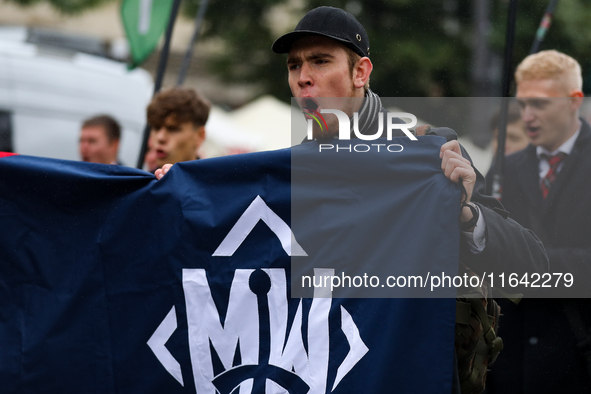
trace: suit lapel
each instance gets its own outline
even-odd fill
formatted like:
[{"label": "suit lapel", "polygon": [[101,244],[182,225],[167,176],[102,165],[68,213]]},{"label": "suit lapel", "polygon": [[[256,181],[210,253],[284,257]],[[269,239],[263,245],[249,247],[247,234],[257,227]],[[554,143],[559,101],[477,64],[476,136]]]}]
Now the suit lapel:
[{"label": "suit lapel", "polygon": [[544,242],[547,238],[541,220],[543,200],[541,190],[539,184],[539,161],[536,154],[536,147],[530,144],[519,158],[520,159],[516,164],[514,178],[517,182],[516,189],[521,195],[518,199],[523,199],[523,204],[520,204],[520,211],[519,216],[524,220],[521,224],[533,231]]},{"label": "suit lapel", "polygon": [[517,173],[518,178],[529,207],[537,214],[541,211],[543,201],[541,191],[539,184],[539,162],[536,153],[536,148],[530,144],[526,149],[525,159],[521,164],[523,170]]},{"label": "suit lapel", "polygon": [[562,167],[550,189],[547,197],[543,204],[543,214],[545,215],[551,208],[558,197],[565,189],[566,185],[572,177],[578,166],[578,163],[581,158],[581,151],[591,137],[591,128],[585,120],[581,119],[582,124],[580,133],[573,147],[571,154],[564,158]]}]

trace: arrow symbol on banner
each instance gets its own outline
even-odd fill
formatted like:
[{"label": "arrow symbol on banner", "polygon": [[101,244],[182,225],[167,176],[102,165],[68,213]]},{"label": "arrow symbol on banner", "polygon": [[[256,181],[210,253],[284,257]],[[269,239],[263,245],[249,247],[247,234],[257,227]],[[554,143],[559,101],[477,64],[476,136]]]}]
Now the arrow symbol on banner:
[{"label": "arrow symbol on banner", "polygon": [[165,346],[166,343],[170,338],[177,327],[177,319],[174,305],[167,315],[150,338],[147,343],[157,358],[168,372],[183,386],[184,386],[180,363],[176,360]]},{"label": "arrow symbol on banner", "polygon": [[266,223],[272,232],[278,237],[285,252],[290,256],[308,256],[296,240],[294,235],[290,228],[276,213],[271,210],[260,196],[257,196],[250,205],[244,212],[213,254],[213,256],[232,256],[260,220]]},{"label": "arrow symbol on banner", "polygon": [[338,368],[336,377],[331,391],[334,391],[336,387],[340,382],[364,356],[369,350],[361,338],[359,332],[358,328],[349,312],[341,305],[341,327],[349,344],[350,349],[346,357]]}]

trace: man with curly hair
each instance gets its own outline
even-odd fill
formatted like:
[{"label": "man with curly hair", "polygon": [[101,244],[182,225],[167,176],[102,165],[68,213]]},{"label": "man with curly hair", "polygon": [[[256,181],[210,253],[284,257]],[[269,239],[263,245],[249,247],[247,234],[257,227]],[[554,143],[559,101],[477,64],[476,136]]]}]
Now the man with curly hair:
[{"label": "man with curly hair", "polygon": [[197,159],[197,150],[205,139],[205,124],[208,119],[211,103],[192,89],[184,88],[170,88],[162,91],[155,95],[147,109],[147,120],[151,130],[150,140],[151,148],[155,151],[157,167],[161,167],[166,163],[173,164],[179,162]]}]

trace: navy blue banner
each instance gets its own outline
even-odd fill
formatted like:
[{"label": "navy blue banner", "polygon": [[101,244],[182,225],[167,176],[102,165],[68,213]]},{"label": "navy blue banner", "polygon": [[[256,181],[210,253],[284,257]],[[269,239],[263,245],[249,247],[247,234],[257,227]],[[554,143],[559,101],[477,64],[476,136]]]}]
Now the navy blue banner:
[{"label": "navy blue banner", "polygon": [[292,228],[305,248],[306,256],[295,254],[292,258],[292,296],[313,297],[316,289],[309,285],[316,275],[316,285],[320,284],[318,269],[326,273],[333,271],[329,288],[332,297],[345,298],[415,298],[456,297],[454,286],[441,286],[441,276],[450,278],[458,274],[458,265],[460,197],[459,188],[443,174],[439,154],[444,138],[429,136],[412,141],[405,137],[364,141],[358,139],[346,140],[332,140],[328,143],[309,142],[292,149],[291,172],[291,206]]},{"label": "navy blue banner", "polygon": [[[451,391],[455,299],[389,299],[291,298],[291,260],[298,256],[322,254],[339,247],[339,237],[325,241],[325,250],[309,243],[315,229],[303,226],[292,227],[291,149],[176,164],[163,180],[158,181],[150,174],[129,168],[22,156],[2,157],[0,166],[0,393],[119,393],[364,393],[447,393]],[[413,215],[413,219],[426,226],[436,223],[457,222],[457,211],[428,210],[428,215]],[[415,191],[441,181],[421,176],[407,184]],[[379,209],[371,219],[379,227],[405,224],[393,222]],[[394,205],[405,193],[400,187],[382,188]],[[439,142],[408,158],[414,163],[424,155],[436,153]],[[436,249],[450,239],[441,234],[426,241]],[[417,203],[436,203],[433,193],[419,193]],[[452,265],[457,264],[457,252],[442,257]],[[308,155],[309,145],[294,148]],[[435,160],[425,169],[439,177],[433,170]],[[310,209],[323,209],[324,204],[312,204]],[[433,260],[433,271],[442,271]],[[402,185],[413,176],[407,174]]]}]

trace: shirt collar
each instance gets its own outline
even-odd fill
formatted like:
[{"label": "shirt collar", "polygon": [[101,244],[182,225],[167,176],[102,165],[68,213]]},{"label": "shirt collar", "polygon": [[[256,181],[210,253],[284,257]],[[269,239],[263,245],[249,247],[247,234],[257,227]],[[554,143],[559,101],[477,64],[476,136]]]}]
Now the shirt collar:
[{"label": "shirt collar", "polygon": [[576,132],[556,150],[552,152],[550,152],[540,146],[537,146],[536,151],[537,157],[540,159],[543,154],[550,156],[553,156],[560,152],[562,152],[568,155],[572,152],[575,143],[580,133],[582,124],[579,120],[579,126]]}]

